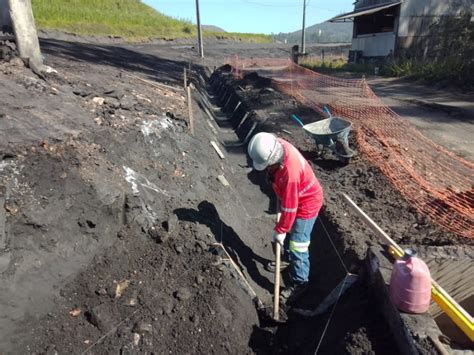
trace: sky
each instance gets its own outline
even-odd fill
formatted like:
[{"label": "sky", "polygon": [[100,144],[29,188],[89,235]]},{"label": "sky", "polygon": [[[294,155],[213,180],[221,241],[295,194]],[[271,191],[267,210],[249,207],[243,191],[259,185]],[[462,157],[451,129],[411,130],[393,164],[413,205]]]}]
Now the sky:
[{"label": "sky", "polygon": [[[301,29],[302,23],[303,0],[200,0],[201,23],[220,27],[229,32],[263,33],[267,34],[285,32],[291,32]],[[308,26],[325,21],[341,13],[352,11],[354,0],[307,0],[307,6],[306,25]],[[166,15],[196,22],[196,13],[195,0],[141,0]]]}]

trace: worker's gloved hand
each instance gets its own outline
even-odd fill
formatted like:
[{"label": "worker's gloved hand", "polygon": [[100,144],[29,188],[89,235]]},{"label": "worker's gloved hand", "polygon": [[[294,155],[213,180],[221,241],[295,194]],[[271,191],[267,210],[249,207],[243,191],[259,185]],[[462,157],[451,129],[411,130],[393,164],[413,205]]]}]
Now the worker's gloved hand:
[{"label": "worker's gloved hand", "polygon": [[284,233],[280,234],[275,232],[273,235],[273,243],[279,243],[283,248],[285,237],[286,239],[286,233]]}]

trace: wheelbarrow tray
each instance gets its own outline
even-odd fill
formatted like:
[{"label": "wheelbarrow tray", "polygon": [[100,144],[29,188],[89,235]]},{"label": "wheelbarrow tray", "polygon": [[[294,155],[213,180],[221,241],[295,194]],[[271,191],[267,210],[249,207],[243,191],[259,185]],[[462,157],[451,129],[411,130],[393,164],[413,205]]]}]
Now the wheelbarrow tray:
[{"label": "wheelbarrow tray", "polygon": [[340,158],[345,160],[349,159],[354,155],[354,151],[349,148],[348,139],[352,124],[347,120],[337,117],[332,117],[308,124],[303,126],[303,128],[314,140],[319,150],[320,155],[326,147],[331,150]]},{"label": "wheelbarrow tray", "polygon": [[352,124],[348,121],[338,117],[332,117],[305,125],[303,127],[304,130],[315,139],[316,143],[327,145],[331,145],[331,140],[335,141],[339,138],[343,139],[347,137],[350,131]]}]

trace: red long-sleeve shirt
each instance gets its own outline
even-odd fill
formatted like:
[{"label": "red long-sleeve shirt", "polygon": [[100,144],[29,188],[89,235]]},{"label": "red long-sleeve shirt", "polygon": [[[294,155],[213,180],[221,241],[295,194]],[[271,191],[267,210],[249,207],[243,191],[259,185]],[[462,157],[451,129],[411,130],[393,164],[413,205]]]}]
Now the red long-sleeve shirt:
[{"label": "red long-sleeve shirt", "polygon": [[275,172],[274,176],[273,188],[280,201],[281,216],[279,221],[274,228],[277,233],[286,233],[290,231],[296,218],[306,219],[310,219],[317,216],[323,203],[323,190],[310,165],[297,149],[288,142],[278,137],[278,141],[284,146],[284,158],[282,167]]}]

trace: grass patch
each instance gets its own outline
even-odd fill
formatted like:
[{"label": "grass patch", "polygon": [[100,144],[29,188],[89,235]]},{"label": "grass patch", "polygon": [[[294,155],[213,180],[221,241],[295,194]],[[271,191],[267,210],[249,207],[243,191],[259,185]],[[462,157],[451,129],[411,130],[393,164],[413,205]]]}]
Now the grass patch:
[{"label": "grass patch", "polygon": [[349,72],[365,74],[374,74],[375,65],[367,63],[363,63],[353,64],[348,63],[346,58],[338,57],[332,57],[326,58],[324,62],[318,58],[311,58],[311,57],[302,60],[300,64],[304,67],[319,72],[323,73],[328,74],[336,72]]},{"label": "grass patch", "polygon": [[[173,39],[178,38],[188,38],[196,36],[196,26],[188,21],[177,19],[164,15],[138,0],[32,0],[32,4],[36,23],[39,29],[53,29],[81,35],[97,35],[122,37],[131,41],[145,40],[155,38]],[[217,33],[205,32],[205,36],[223,36],[230,39],[238,39],[246,41],[262,42],[271,41],[269,36],[249,34]]]},{"label": "grass patch", "polygon": [[474,69],[474,63],[472,59],[468,60],[457,57],[449,57],[445,59],[436,61],[422,62],[414,60],[408,60],[402,61],[388,65],[383,68],[383,74],[388,76],[401,77],[417,80],[423,80],[432,83],[446,82],[464,87],[474,87],[473,77]]},{"label": "grass patch", "polygon": [[413,59],[405,60],[400,60],[396,62],[376,65],[372,63],[349,64],[345,58],[330,58],[322,62],[321,59],[313,58],[302,59],[301,65],[309,69],[325,74],[329,74],[339,72],[347,72],[371,75],[375,74],[375,67],[379,66],[379,75],[391,77],[399,77],[416,80],[421,80],[431,84],[444,82],[451,85],[455,85],[469,89],[474,88],[474,60],[456,56],[452,56],[441,60],[422,61]]}]

